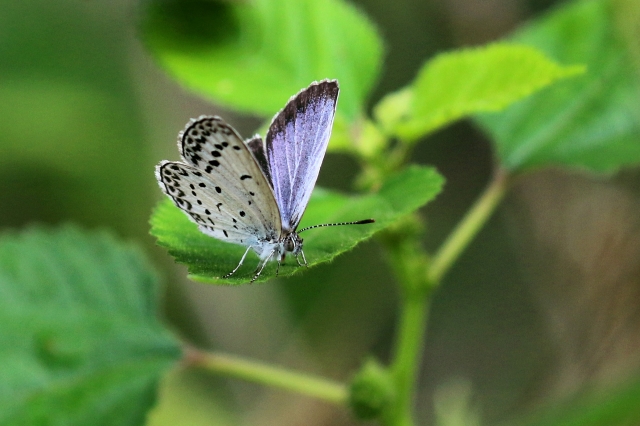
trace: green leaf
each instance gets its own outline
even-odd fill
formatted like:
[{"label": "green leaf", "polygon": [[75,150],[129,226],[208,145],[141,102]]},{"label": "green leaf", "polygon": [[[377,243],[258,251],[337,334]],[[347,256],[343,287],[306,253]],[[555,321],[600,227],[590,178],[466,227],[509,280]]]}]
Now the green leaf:
[{"label": "green leaf", "polygon": [[148,47],[165,69],[184,85],[220,104],[236,110],[270,116],[282,108],[290,97],[315,80],[327,78],[338,79],[342,90],[337,111],[350,122],[360,114],[366,98],[381,68],[382,44],[375,28],[364,15],[352,6],[340,0],[254,0],[250,2],[237,2],[206,0],[151,0],[142,23],[142,33]]},{"label": "green leaf", "polygon": [[[413,166],[388,180],[377,193],[351,197],[319,188],[315,189],[299,228],[311,225],[373,218],[377,221],[372,224],[348,226],[309,230],[304,233],[304,251],[310,266],[331,260],[337,255],[353,248],[357,243],[370,237],[376,232],[392,224],[398,219],[426,204],[438,194],[443,184],[443,178],[432,168]],[[253,275],[258,259],[252,252],[235,275],[226,279],[220,278],[236,266],[245,250],[243,246],[226,243],[205,235],[167,198],[157,206],[151,219],[151,232],[158,240],[158,244],[167,248],[177,261],[187,265],[192,279],[205,282],[233,284],[247,283]],[[305,269],[298,266],[294,259],[290,258],[280,269],[280,276],[292,275]],[[265,281],[275,276],[276,262],[272,262],[264,270],[258,281]]]},{"label": "green leaf", "polygon": [[562,66],[550,60],[538,50],[531,47],[499,43],[479,48],[467,49],[438,55],[423,66],[412,85],[384,98],[375,110],[376,117],[386,131],[390,134],[408,141],[413,141],[436,129],[463,117],[478,112],[501,110],[512,103],[557,81],[583,72],[583,66]]},{"label": "green leaf", "polygon": [[155,398],[157,383],[161,374],[180,357],[179,344],[158,320],[158,281],[153,271],[139,252],[132,247],[122,245],[105,233],[84,233],[71,226],[56,231],[36,229],[17,235],[5,234],[0,237],[0,369],[0,425],[141,425]]},{"label": "green leaf", "polygon": [[623,9],[615,12],[612,5],[625,3],[590,0],[570,3],[541,20],[535,22],[515,35],[513,41],[537,47],[556,60],[565,63],[582,63],[587,65],[587,74],[562,82],[518,103],[501,113],[481,116],[477,119],[493,138],[502,165],[509,170],[516,171],[551,165],[569,166],[599,172],[613,172],[624,166],[640,163],[640,110],[637,103],[640,98],[640,86],[637,72],[616,26],[613,12],[624,13]]}]

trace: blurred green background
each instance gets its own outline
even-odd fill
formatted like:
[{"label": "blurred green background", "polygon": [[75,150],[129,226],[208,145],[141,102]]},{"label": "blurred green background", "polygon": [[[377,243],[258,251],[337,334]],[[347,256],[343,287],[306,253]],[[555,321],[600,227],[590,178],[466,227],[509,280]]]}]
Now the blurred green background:
[{"label": "blurred green background", "polygon": [[[188,281],[185,272],[148,236],[148,216],[161,195],[152,170],[161,159],[178,159],[175,138],[189,118],[204,114],[220,114],[246,137],[256,131],[262,120],[226,112],[183,90],[155,65],[136,34],[141,4],[132,1],[34,0],[27,2],[3,2],[0,11],[0,229],[19,229],[35,223],[56,224],[73,221],[89,228],[107,228],[142,245],[166,279],[165,318],[182,337],[201,346],[297,368],[341,380],[347,379],[367,353],[388,361],[394,332],[396,296],[392,277],[374,241],[298,277],[236,288],[209,286]],[[418,402],[420,419],[453,425],[452,413],[466,413],[465,425],[479,418],[482,424],[495,424],[587,388],[605,388],[640,368],[640,264],[639,181],[637,172],[627,171],[607,180],[552,170],[527,175],[518,182],[499,211],[466,252],[435,296],[429,327]],[[551,0],[360,0],[354,3],[378,25],[387,47],[384,71],[371,101],[410,82],[426,58],[439,51],[482,44],[508,34],[522,22],[554,6]],[[166,378],[150,424],[342,425],[355,423],[345,411],[310,399],[241,382],[211,377],[196,371],[175,371]],[[414,162],[435,165],[448,180],[442,195],[424,211],[428,218],[427,247],[436,248],[487,183],[493,166],[490,144],[471,122],[461,122],[434,135],[415,152]],[[318,185],[350,191],[357,164],[347,156],[331,154],[325,160]]]}]

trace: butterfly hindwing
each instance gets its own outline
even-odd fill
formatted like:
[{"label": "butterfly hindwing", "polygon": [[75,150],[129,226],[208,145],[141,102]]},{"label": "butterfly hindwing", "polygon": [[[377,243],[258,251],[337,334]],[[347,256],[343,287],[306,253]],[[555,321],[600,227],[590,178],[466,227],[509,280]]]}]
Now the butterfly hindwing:
[{"label": "butterfly hindwing", "polygon": [[266,149],[274,192],[280,212],[283,230],[294,231],[301,219],[316,182],[329,140],[333,123],[339,90],[337,80],[326,80],[311,85],[290,99],[286,106],[273,120],[266,137]]},{"label": "butterfly hindwing", "polygon": [[246,245],[257,245],[260,238],[265,238],[269,230],[264,227],[253,216],[253,211],[248,208],[248,203],[244,203],[225,191],[210,176],[198,169],[180,162],[163,161],[157,167],[156,172],[158,180],[162,189],[189,218],[198,225],[199,229],[206,234],[227,242]]}]

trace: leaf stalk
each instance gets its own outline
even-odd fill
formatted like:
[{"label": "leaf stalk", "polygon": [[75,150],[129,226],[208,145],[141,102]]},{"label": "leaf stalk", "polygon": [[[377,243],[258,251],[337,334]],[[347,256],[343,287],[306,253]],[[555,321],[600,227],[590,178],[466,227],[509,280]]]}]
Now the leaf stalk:
[{"label": "leaf stalk", "polygon": [[237,378],[295,392],[320,399],[337,405],[346,406],[348,399],[347,385],[304,373],[296,372],[284,368],[268,365],[257,361],[226,354],[202,351],[188,346],[185,350],[184,365],[204,369],[212,373]]},{"label": "leaf stalk", "polygon": [[506,193],[509,183],[509,174],[505,171],[499,168],[495,173],[493,178],[485,190],[447,238],[433,257],[432,262],[427,271],[427,279],[433,286],[437,286],[441,281],[443,277],[449,270],[465,249],[492,215],[498,205]]}]

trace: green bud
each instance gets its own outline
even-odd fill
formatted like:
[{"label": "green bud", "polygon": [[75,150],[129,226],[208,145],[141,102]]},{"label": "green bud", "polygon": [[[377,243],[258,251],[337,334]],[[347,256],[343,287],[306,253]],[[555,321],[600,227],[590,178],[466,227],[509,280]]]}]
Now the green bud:
[{"label": "green bud", "polygon": [[381,417],[392,403],[393,397],[393,386],[388,370],[373,359],[369,359],[363,366],[353,379],[350,386],[349,403],[357,419],[369,420]]}]

